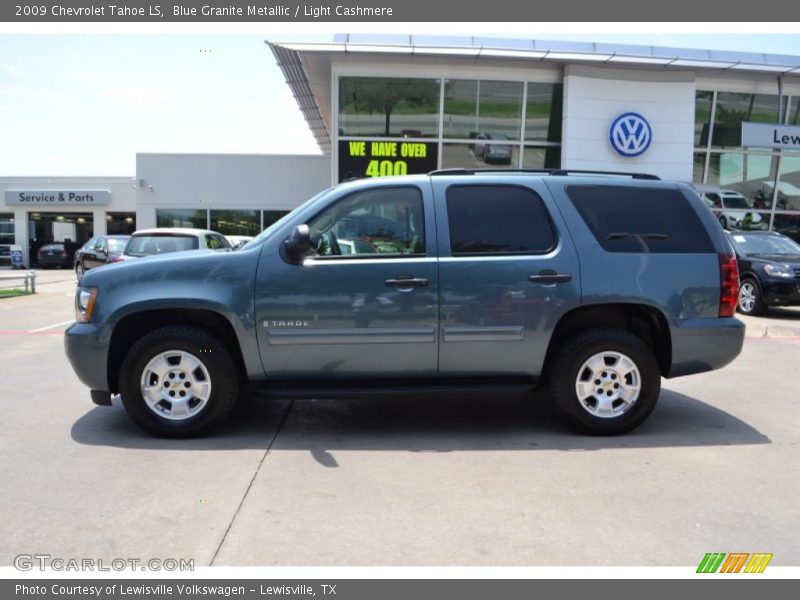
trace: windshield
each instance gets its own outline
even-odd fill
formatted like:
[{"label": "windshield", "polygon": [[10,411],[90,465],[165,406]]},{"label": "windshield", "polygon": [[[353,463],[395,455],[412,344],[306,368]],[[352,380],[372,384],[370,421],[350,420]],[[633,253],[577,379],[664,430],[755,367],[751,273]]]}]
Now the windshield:
[{"label": "windshield", "polygon": [[252,248],[266,240],[277,230],[281,227],[298,211],[309,205],[325,194],[333,188],[329,188],[324,190],[276,221],[264,230],[257,236],[242,247],[243,250]]},{"label": "windshield", "polygon": [[800,255],[800,245],[788,238],[775,235],[749,235],[745,234],[741,235],[736,235],[730,236],[739,253],[747,255],[759,254],[770,255]]},{"label": "windshield", "polygon": [[747,201],[744,197],[740,196],[722,196],[722,200],[724,208],[738,209],[742,209],[746,210],[751,208]]},{"label": "windshield", "polygon": [[198,238],[194,236],[185,235],[161,234],[148,235],[132,236],[125,250],[125,254],[137,257],[181,251],[198,249],[199,245]]}]

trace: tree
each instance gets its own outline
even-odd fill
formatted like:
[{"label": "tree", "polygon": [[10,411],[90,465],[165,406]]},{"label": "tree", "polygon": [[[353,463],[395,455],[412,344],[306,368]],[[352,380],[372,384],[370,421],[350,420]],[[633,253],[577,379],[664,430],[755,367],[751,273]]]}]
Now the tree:
[{"label": "tree", "polygon": [[351,103],[356,112],[379,113],[385,115],[385,128],[384,135],[391,136],[391,114],[400,103],[412,108],[429,107],[435,112],[439,93],[439,86],[437,81],[406,78],[347,78],[341,80],[341,95],[344,107]]}]

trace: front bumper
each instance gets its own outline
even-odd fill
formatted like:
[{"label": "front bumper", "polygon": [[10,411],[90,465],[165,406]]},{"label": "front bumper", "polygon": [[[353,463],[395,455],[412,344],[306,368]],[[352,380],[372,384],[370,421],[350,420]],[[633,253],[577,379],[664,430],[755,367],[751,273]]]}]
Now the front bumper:
[{"label": "front bumper", "polygon": [[796,279],[762,279],[762,296],[764,303],[771,306],[794,305],[800,305],[800,282]]},{"label": "front bumper", "polygon": [[80,381],[93,390],[107,392],[109,391],[107,372],[108,356],[110,336],[106,332],[104,328],[92,323],[81,323],[75,322],[65,332],[64,340],[66,355]]},{"label": "front bumper", "polygon": [[670,370],[666,377],[674,377],[706,372],[723,367],[735,359],[741,352],[745,334],[745,324],[736,318],[697,318],[684,321],[670,327],[672,339],[672,358]]}]

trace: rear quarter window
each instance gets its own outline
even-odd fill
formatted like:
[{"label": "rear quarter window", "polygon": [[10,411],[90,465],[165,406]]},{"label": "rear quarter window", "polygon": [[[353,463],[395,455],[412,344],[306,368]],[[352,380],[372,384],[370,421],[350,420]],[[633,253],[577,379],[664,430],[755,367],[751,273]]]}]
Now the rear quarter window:
[{"label": "rear quarter window", "polygon": [[570,185],[565,189],[568,197],[602,248],[609,252],[632,253],[714,253],[715,249],[704,226],[688,201],[679,190],[647,187],[600,185]]}]

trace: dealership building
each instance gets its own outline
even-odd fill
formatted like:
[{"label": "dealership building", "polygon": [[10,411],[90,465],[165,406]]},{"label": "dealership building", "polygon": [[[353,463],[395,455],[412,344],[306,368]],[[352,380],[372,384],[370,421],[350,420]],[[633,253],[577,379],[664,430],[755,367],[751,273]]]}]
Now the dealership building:
[{"label": "dealership building", "polygon": [[642,46],[526,40],[384,35],[340,35],[325,43],[267,43],[323,153],[319,156],[137,154],[135,175],[125,178],[0,178],[4,204],[0,208],[0,255],[12,242],[28,249],[45,239],[74,235],[77,244],[90,235],[156,226],[207,226],[225,233],[253,234],[324,187],[347,178],[424,173],[435,169],[512,168],[647,172],[665,179],[692,183],[728,228],[772,228],[800,240],[800,56],[791,56]]}]

